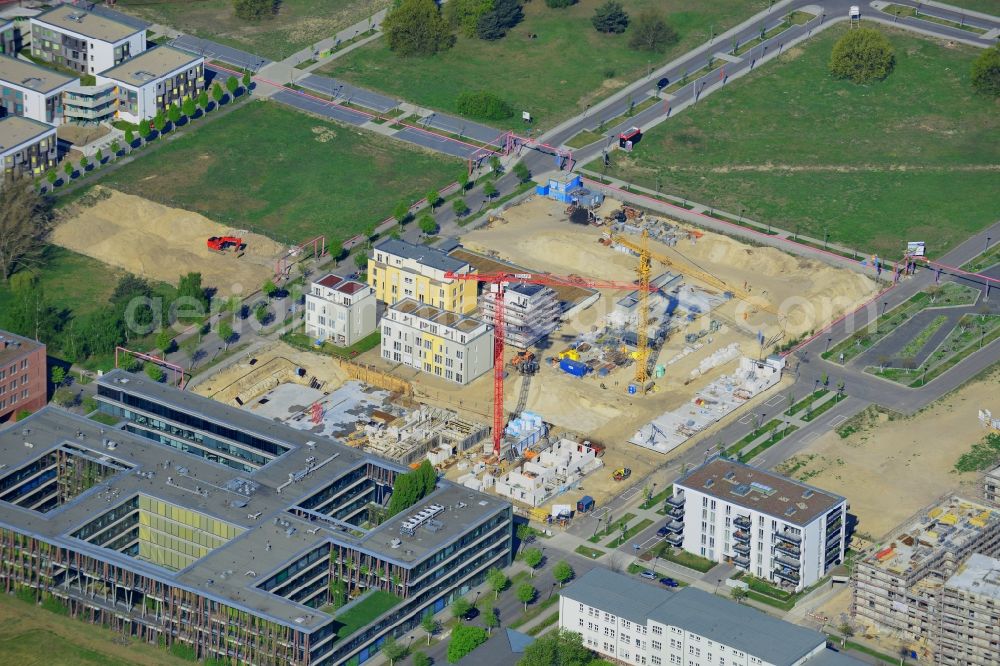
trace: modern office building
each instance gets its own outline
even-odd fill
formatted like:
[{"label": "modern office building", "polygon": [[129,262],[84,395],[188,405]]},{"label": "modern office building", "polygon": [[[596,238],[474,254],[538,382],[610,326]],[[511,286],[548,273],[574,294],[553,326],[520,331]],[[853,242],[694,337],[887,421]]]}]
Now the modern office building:
[{"label": "modern office building", "polygon": [[368,282],[375,289],[377,298],[390,306],[407,298],[432,305],[443,310],[465,314],[472,312],[476,308],[477,282],[469,280],[457,280],[446,278],[445,273],[468,274],[475,272],[470,265],[436,249],[421,245],[414,245],[401,240],[389,238],[376,244],[368,263]]},{"label": "modern office building", "polygon": [[669,543],[717,562],[731,562],[748,574],[798,591],[810,586],[825,576],[830,569],[843,561],[846,547],[847,502],[844,498],[765,470],[722,458],[714,458],[688,473],[673,484],[673,496],[669,499],[671,520],[667,524]]},{"label": "modern office building", "polygon": [[645,583],[636,578],[595,567],[561,591],[559,603],[559,628],[582,634],[585,647],[614,662],[642,666],[859,666],[862,662],[827,648],[827,639],[824,634],[777,619],[757,610],[692,587],[670,590]]},{"label": "modern office building", "polygon": [[21,116],[45,123],[56,125],[61,124],[63,120],[62,98],[64,91],[69,90],[77,83],[78,79],[15,57],[0,56],[0,105],[3,109],[3,116]]},{"label": "modern office building", "polygon": [[160,111],[164,111],[172,104],[180,105],[185,99],[197,97],[205,86],[204,57],[194,55],[169,46],[158,46],[109,69],[100,72],[96,78],[98,84],[112,84],[117,87],[118,105],[116,117],[134,123],[153,117]]},{"label": "modern office building", "polygon": [[16,116],[0,117],[0,158],[3,164],[4,181],[23,176],[31,177],[40,176],[47,170],[55,166],[58,159],[58,144],[55,127],[51,125],[27,118]]},{"label": "modern office building", "polygon": [[46,348],[44,344],[12,333],[0,330],[0,423],[12,420],[17,413],[25,410],[33,412],[41,408],[46,404],[47,390],[47,367]]},{"label": "modern office building", "polygon": [[125,24],[70,4],[60,4],[48,11],[30,18],[31,32],[31,51],[33,57],[85,74],[95,75],[143,52],[146,48],[146,30]]},{"label": "modern office building", "polygon": [[352,345],[376,330],[377,301],[373,288],[360,282],[345,279],[332,274],[328,274],[310,285],[310,291],[305,295],[306,316],[305,325],[306,335],[315,340],[323,340],[342,347]]},{"label": "modern office building", "polygon": [[[991,559],[1000,555],[1000,510],[951,495],[905,522],[876,549],[857,561],[852,572],[852,615],[868,634],[889,634],[909,643],[918,656],[933,656],[937,663],[969,665],[996,664],[996,632],[980,632],[976,624],[981,621],[998,626],[993,616],[1000,617],[1000,600],[992,596],[984,585],[982,599],[968,595],[979,579],[994,580],[988,571],[980,572],[982,559],[971,560],[976,553]],[[994,609],[989,615],[976,613],[974,606],[981,603]]]},{"label": "modern office building", "polygon": [[[406,467],[223,404],[116,370],[97,380],[101,413],[123,419],[124,429],[106,426],[50,406],[0,433],[0,551],[0,583],[8,590],[34,590],[37,599],[55,599],[73,616],[106,625],[138,640],[191,646],[199,657],[243,664],[324,666],[365,662],[387,636],[415,627],[426,610],[442,610],[453,598],[481,582],[489,568],[510,563],[512,514],[509,503],[442,480],[411,508],[386,519],[384,509],[395,479]],[[337,597],[348,602],[335,609]]]},{"label": "modern office building", "polygon": [[[516,347],[527,348],[555,330],[558,326],[562,309],[556,293],[552,288],[541,285],[510,283],[504,291],[504,302],[502,308],[504,323],[505,342]],[[495,294],[487,289],[479,298],[479,306],[482,317],[485,321],[495,321],[497,302]]]},{"label": "modern office building", "polygon": [[493,327],[476,319],[407,298],[389,307],[380,321],[381,331],[381,355],[386,361],[403,364],[459,384],[468,384],[490,369],[493,364]]}]

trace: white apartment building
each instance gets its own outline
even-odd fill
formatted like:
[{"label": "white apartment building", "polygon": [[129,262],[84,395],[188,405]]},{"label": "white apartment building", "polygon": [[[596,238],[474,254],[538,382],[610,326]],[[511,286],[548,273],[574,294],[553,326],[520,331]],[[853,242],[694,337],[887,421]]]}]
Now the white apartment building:
[{"label": "white apartment building", "polygon": [[315,340],[329,341],[333,344],[346,347],[352,345],[375,331],[377,324],[377,302],[372,288],[365,284],[329,274],[314,282],[305,297],[306,315],[306,335]]},{"label": "white apartment building", "polygon": [[69,4],[60,4],[51,10],[30,18],[31,32],[31,52],[34,57],[86,74],[95,74],[106,70],[142,53],[147,47],[145,29],[123,23]]},{"label": "white apartment building", "polygon": [[490,369],[493,364],[493,327],[476,319],[407,298],[389,307],[381,318],[381,355],[387,361],[406,365],[459,384],[468,384]]},{"label": "white apartment building", "polygon": [[810,586],[825,576],[829,569],[841,563],[845,557],[847,506],[845,498],[768,471],[721,458],[715,458],[690,472],[673,484],[673,496],[667,501],[671,505],[667,542],[717,562],[731,562],[751,575],[798,591]]},{"label": "white apartment building", "polygon": [[596,566],[560,592],[559,627],[580,634],[586,647],[615,662],[640,666],[858,666],[863,662],[826,648],[826,635],[780,620],[757,610],[693,587],[671,590]]},{"label": "white apartment building", "polygon": [[6,116],[21,116],[44,123],[56,125],[61,124],[63,117],[62,97],[64,92],[74,87],[78,79],[24,60],[0,55],[0,103]]},{"label": "white apartment building", "polygon": [[156,116],[157,112],[165,110],[172,104],[180,106],[185,99],[197,97],[205,87],[204,57],[192,55],[184,51],[168,46],[159,46],[105,71],[101,71],[96,78],[98,85],[112,84],[116,87],[118,103],[116,117],[134,123]]}]

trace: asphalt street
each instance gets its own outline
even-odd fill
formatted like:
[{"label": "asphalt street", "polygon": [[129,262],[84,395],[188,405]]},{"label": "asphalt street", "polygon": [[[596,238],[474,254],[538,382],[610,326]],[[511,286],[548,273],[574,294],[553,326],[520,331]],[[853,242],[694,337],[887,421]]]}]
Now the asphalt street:
[{"label": "asphalt street", "polygon": [[170,45],[197,55],[203,56],[207,59],[221,61],[242,70],[257,71],[271,62],[266,58],[210,40],[184,34],[172,39]]}]

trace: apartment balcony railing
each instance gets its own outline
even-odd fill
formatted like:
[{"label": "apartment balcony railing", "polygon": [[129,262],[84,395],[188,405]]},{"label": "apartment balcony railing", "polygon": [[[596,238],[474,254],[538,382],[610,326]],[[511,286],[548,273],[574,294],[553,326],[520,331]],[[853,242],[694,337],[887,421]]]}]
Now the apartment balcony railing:
[{"label": "apartment balcony railing", "polygon": [[683,522],[676,520],[672,520],[665,525],[665,527],[669,532],[678,533],[683,531],[684,526]]},{"label": "apartment balcony railing", "polygon": [[799,574],[790,569],[776,567],[773,572],[776,577],[793,583],[798,584],[800,580]]},{"label": "apartment balcony railing", "polygon": [[667,501],[670,505],[675,506],[682,506],[685,502],[685,496],[682,494],[676,494],[667,499]]},{"label": "apartment balcony railing", "polygon": [[683,535],[679,533],[668,534],[665,538],[666,542],[674,546],[680,546],[683,542]]},{"label": "apartment balcony railing", "polygon": [[683,506],[678,506],[674,507],[671,507],[668,512],[669,515],[679,520],[683,519],[685,511]]},{"label": "apartment balcony railing", "polygon": [[749,543],[750,539],[750,533],[740,530],[738,530],[733,533],[734,540],[738,541],[745,542]]},{"label": "apartment balcony railing", "polygon": [[801,568],[801,563],[799,560],[786,557],[782,556],[778,556],[775,561],[784,567],[789,569],[800,570]]},{"label": "apartment balcony railing", "polygon": [[738,555],[733,558],[733,563],[740,568],[749,569],[750,565],[750,559],[747,557],[743,557]]},{"label": "apartment balcony railing", "polygon": [[734,520],[734,524],[745,529],[749,530],[752,525],[750,518],[746,516],[737,516]]},{"label": "apartment balcony railing", "polygon": [[794,558],[798,558],[801,553],[800,548],[779,540],[775,544],[775,549]]},{"label": "apartment balcony railing", "polygon": [[744,555],[749,555],[750,551],[750,544],[746,543],[737,542],[733,548],[735,552],[740,553]]},{"label": "apartment balcony railing", "polygon": [[795,534],[787,531],[775,532],[776,539],[777,538],[796,545],[800,544],[802,540],[801,534]]}]

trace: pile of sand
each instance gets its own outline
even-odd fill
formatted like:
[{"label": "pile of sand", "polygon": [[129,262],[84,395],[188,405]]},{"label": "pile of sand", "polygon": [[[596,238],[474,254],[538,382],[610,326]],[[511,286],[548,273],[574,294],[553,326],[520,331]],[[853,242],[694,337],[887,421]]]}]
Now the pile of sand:
[{"label": "pile of sand", "polygon": [[960,491],[975,499],[978,474],[959,474],[953,471],[955,461],[988,433],[978,419],[978,409],[989,409],[995,413],[1000,412],[1000,400],[995,391],[1000,375],[999,369],[989,376],[954,392],[913,416],[905,418],[868,412],[856,432],[843,439],[837,432],[828,432],[777,468],[819,487],[847,497],[853,513],[860,517],[857,530],[878,539],[939,496],[952,491]]},{"label": "pile of sand", "polygon": [[159,204],[140,197],[105,188],[96,188],[90,198],[97,203],[77,206],[54,230],[51,240],[56,244],[149,279],[176,284],[180,275],[190,272],[201,272],[203,285],[217,289],[222,296],[256,291],[273,272],[274,261],[286,251],[285,247],[264,236],[241,232],[237,233],[247,245],[244,256],[239,258],[231,253],[219,254],[207,249],[206,240],[212,236],[232,235],[234,230],[196,213]]}]

